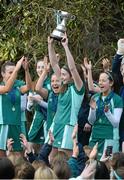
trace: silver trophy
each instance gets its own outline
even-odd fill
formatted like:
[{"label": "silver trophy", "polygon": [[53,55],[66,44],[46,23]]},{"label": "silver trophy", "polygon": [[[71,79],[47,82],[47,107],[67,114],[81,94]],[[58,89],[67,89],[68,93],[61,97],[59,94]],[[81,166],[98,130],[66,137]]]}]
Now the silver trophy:
[{"label": "silver trophy", "polygon": [[66,25],[67,19],[75,19],[75,16],[74,16],[69,13],[64,11],[59,10],[55,12],[57,13],[55,14],[56,16],[57,21],[57,25],[56,29],[54,29],[50,36],[52,38],[56,40],[61,41],[66,31]]}]

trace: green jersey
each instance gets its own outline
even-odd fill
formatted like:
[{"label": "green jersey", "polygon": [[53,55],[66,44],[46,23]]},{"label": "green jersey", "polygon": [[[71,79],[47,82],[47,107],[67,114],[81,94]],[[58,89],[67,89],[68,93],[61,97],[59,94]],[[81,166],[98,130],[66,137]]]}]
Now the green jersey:
[{"label": "green jersey", "polygon": [[[121,97],[114,93],[110,93],[108,96],[103,99],[101,96],[102,95],[98,93],[93,96],[93,99],[95,99],[97,103],[96,114],[96,120],[93,126],[92,131],[92,138],[96,138],[97,137],[103,139],[101,138],[106,139],[119,139],[119,135],[118,130],[119,130],[118,128],[114,128],[111,123],[107,118],[105,115],[106,114],[99,111],[101,111],[100,108],[102,108],[102,103],[107,103],[108,106],[109,104],[109,108],[112,114],[114,112],[114,108],[123,108],[123,104],[122,99]],[[110,101],[109,99],[110,96]],[[107,102],[108,101],[110,102]]]},{"label": "green jersey", "polygon": [[[68,90],[67,88],[66,92],[59,94],[58,100],[57,111],[54,117],[53,122],[53,132],[55,140],[54,142],[54,146],[60,148],[62,144],[63,139],[64,137],[65,139],[64,134],[67,134],[69,132],[67,126],[65,125],[69,125],[69,130],[71,125],[72,128],[71,129],[73,129],[73,128],[77,122],[77,118],[80,107],[84,96],[84,86],[79,92],[76,88],[74,84],[70,84],[69,86],[68,84]],[[68,134],[64,142],[65,142],[69,136]],[[72,130],[70,132],[71,134]],[[69,147],[66,148],[69,149]],[[69,140],[70,142],[70,139]]]},{"label": "green jersey", "polygon": [[55,115],[57,108],[58,98],[58,94],[56,94],[52,91],[50,91],[48,97],[48,101],[47,116],[47,131],[48,131],[53,121],[53,119]]},{"label": "green jersey", "polygon": [[[24,82],[20,81],[21,80],[16,80],[12,88],[9,92],[4,94],[0,94],[0,124],[15,125],[20,125],[21,123],[21,95],[20,88],[23,84],[24,86]],[[2,82],[1,84],[3,85],[4,83]]]}]

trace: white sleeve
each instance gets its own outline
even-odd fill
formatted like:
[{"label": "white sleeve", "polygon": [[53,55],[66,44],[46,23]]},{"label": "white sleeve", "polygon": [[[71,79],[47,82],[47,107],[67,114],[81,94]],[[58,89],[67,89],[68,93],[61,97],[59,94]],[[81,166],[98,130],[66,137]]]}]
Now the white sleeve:
[{"label": "white sleeve", "polygon": [[21,110],[22,112],[26,110],[27,102],[27,94],[23,94],[25,95],[21,95]]},{"label": "white sleeve", "polygon": [[37,103],[42,107],[46,109],[48,108],[48,103],[42,100],[37,102]]},{"label": "white sleeve", "polygon": [[[34,104],[33,100],[29,100],[29,98],[26,99],[28,99],[27,102],[27,110],[31,112],[33,110],[33,106]],[[33,96],[34,93],[33,92],[29,92],[29,95],[27,96]]]},{"label": "white sleeve", "polygon": [[33,107],[33,101],[29,101],[28,99],[27,105],[27,109],[28,111],[32,111]]},{"label": "white sleeve", "polygon": [[105,114],[106,116],[113,126],[113,127],[117,128],[115,127],[119,127],[119,124],[120,120],[123,110],[122,108],[115,108],[113,114],[112,114],[110,110],[107,112],[105,112]]},{"label": "white sleeve", "polygon": [[93,125],[96,119],[96,109],[94,109],[90,108],[88,119],[89,123],[92,125]]}]

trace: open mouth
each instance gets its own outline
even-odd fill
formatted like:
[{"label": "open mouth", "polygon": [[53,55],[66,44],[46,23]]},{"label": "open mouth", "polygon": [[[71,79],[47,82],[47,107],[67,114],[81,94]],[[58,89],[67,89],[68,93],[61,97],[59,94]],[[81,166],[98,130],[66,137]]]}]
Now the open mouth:
[{"label": "open mouth", "polygon": [[59,86],[52,86],[53,91],[55,91],[55,92],[59,90]]},{"label": "open mouth", "polygon": [[100,86],[100,89],[103,90],[105,88],[102,86]]}]

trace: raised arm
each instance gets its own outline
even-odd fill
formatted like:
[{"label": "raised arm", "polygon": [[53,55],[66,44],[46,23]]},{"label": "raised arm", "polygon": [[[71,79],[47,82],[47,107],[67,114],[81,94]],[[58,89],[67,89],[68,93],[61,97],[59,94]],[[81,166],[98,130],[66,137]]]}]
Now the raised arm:
[{"label": "raised arm", "polygon": [[106,72],[111,70],[110,66],[111,64],[109,59],[108,58],[104,58],[103,60],[102,58],[102,63],[101,63],[103,67],[103,71]]},{"label": "raised arm", "polygon": [[113,59],[112,62],[112,72],[116,74],[118,76],[122,86],[123,83],[122,76],[120,70],[122,58],[124,56],[117,54],[116,54]]},{"label": "raised arm", "polygon": [[21,67],[22,64],[24,60],[24,55],[17,63],[15,68],[10,77],[6,83],[5,85],[0,85],[0,94],[2,94],[6,93],[10,91],[14,83],[14,82],[16,79],[18,72]]},{"label": "raised arm", "polygon": [[68,46],[68,39],[66,35],[66,33],[62,40],[62,44],[65,50],[66,55],[67,59],[68,66],[69,68],[74,81],[74,83],[77,89],[80,91],[83,85],[83,82],[77,70],[73,57]]},{"label": "raised arm", "polygon": [[93,125],[96,120],[96,101],[92,98],[91,97],[90,104],[90,109],[89,113],[88,120],[91,125]]},{"label": "raised arm", "polygon": [[57,76],[58,77],[62,76],[61,75],[61,71],[60,68],[58,64],[58,61],[55,51],[53,44],[53,39],[49,37],[48,38],[48,51],[49,55],[50,63],[54,72]]},{"label": "raised arm", "polygon": [[88,74],[88,78],[87,76],[88,80],[87,78],[88,82],[88,87],[89,91],[98,92],[100,92],[100,88],[98,86],[96,87],[94,86],[92,74],[92,65],[90,60],[88,63],[88,60],[85,56],[84,61],[84,66],[86,67]]},{"label": "raised arm", "polygon": [[123,84],[123,79],[120,71],[121,63],[122,59],[124,55],[124,39],[119,39],[117,43],[117,52],[112,61],[112,72],[116,74],[118,77],[120,82],[120,86],[124,85]]},{"label": "raised arm", "polygon": [[43,84],[46,77],[49,71],[50,65],[50,63],[48,63],[48,60],[46,56],[44,58],[44,69],[42,73],[39,78],[35,87],[36,92],[41,95],[44,99],[47,99],[48,95],[48,90],[45,88],[43,88]]},{"label": "raised arm", "polygon": [[29,66],[27,58],[25,58],[23,63],[23,67],[25,71],[25,79],[26,85],[22,86],[20,89],[21,93],[23,94],[30,90],[32,85],[32,82],[31,77],[29,71]]}]

